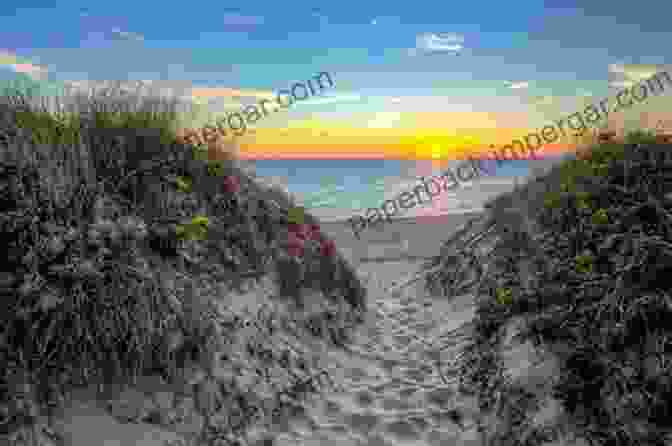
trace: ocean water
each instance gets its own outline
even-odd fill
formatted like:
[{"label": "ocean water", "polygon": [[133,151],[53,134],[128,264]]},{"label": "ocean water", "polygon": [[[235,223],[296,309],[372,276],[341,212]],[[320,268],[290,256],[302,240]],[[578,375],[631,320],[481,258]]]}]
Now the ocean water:
[{"label": "ocean water", "polygon": [[[379,206],[384,201],[385,193],[395,189],[395,185],[424,176],[434,175],[443,169],[427,168],[427,162],[414,163],[404,160],[317,160],[302,159],[298,160],[256,160],[254,166],[257,176],[273,178],[275,183],[280,184],[293,194],[302,205],[308,209],[349,209],[353,210]],[[493,177],[502,178],[525,177],[531,172],[527,160],[516,160],[497,168]]]}]

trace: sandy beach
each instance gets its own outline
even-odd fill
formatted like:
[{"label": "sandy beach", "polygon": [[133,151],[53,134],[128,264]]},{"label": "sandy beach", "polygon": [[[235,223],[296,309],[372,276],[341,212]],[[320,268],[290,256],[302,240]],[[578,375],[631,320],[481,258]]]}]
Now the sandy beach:
[{"label": "sandy beach", "polygon": [[362,232],[360,240],[354,236],[351,225],[347,221],[323,222],[322,228],[335,242],[337,247],[350,262],[356,267],[362,263],[383,260],[407,260],[412,261],[431,257],[439,254],[442,243],[451,237],[455,230],[472,218],[480,212],[456,213],[438,215],[430,215],[397,219]]},{"label": "sandy beach", "polygon": [[[362,263],[399,260],[416,261],[428,258],[439,254],[441,245],[461,226],[469,220],[484,212],[483,204],[497,195],[511,191],[515,185],[513,179],[486,179],[478,182],[461,183],[459,188],[442,193],[420,206],[405,211],[391,218],[391,222],[385,221],[362,230],[357,237],[348,219],[357,215],[364,216],[367,210],[309,210],[313,215],[320,219],[322,228],[336,242],[336,246],[351,263],[356,267]],[[417,181],[398,185],[385,196],[391,198],[400,191],[411,190]]]}]

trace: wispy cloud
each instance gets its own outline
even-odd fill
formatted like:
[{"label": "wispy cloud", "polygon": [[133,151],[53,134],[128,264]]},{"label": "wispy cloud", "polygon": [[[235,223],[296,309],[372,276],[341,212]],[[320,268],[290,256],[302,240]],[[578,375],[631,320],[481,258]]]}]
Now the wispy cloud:
[{"label": "wispy cloud", "polygon": [[220,97],[246,98],[267,99],[273,99],[277,96],[273,91],[251,90],[243,90],[221,87],[198,87],[191,89],[191,95],[194,97],[207,97],[205,98]]},{"label": "wispy cloud", "polygon": [[298,101],[293,105],[305,106],[318,105],[339,103],[348,102],[360,102],[363,98],[359,95],[331,95],[333,96],[328,96],[313,98],[303,101]]},{"label": "wispy cloud", "polygon": [[371,119],[366,122],[366,127],[371,128],[394,128],[401,121],[402,117],[402,112],[378,112]]},{"label": "wispy cloud", "polygon": [[263,25],[264,23],[264,18],[259,16],[250,16],[234,13],[229,13],[224,15],[222,22],[223,26],[228,30],[235,30],[239,29],[243,30]]},{"label": "wispy cloud", "polygon": [[128,31],[124,31],[117,27],[116,27],[111,30],[112,36],[116,39],[120,40],[135,41],[143,41],[144,37],[142,34]]},{"label": "wispy cloud", "polygon": [[429,53],[436,53],[436,52],[457,54],[464,49],[464,37],[461,35],[453,33],[421,33],[416,38],[416,48],[411,50],[410,54],[416,55],[420,52]]},{"label": "wispy cloud", "polygon": [[511,89],[525,89],[529,87],[529,81],[521,81],[515,82],[511,81],[507,81],[508,87]]}]

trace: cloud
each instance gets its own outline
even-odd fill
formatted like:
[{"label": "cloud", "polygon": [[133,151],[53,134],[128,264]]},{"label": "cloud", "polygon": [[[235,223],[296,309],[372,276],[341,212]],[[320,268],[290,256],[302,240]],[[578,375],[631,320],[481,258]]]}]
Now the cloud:
[{"label": "cloud", "polygon": [[202,96],[210,98],[215,97],[250,98],[261,99],[268,99],[273,100],[277,96],[273,91],[251,90],[243,90],[221,87],[198,87],[191,89],[191,96],[196,97]]},{"label": "cloud", "polygon": [[508,81],[508,87],[511,89],[524,89],[529,87],[529,81],[515,82]]},{"label": "cloud", "polygon": [[264,18],[257,16],[248,16],[235,13],[228,13],[230,14],[225,14],[222,20],[224,26],[228,28],[248,27],[252,27],[259,26],[264,24]]},{"label": "cloud", "polygon": [[415,55],[419,52],[433,53],[438,52],[444,53],[444,52],[456,54],[463,50],[464,37],[454,33],[421,33],[416,38],[416,51],[411,51],[410,54]]},{"label": "cloud", "polygon": [[403,116],[401,112],[379,112],[374,115],[372,119],[368,120],[366,123],[366,128],[395,128],[397,124],[401,121]]},{"label": "cloud", "polygon": [[359,95],[334,95],[330,96],[325,96],[321,97],[313,98],[303,101],[297,101],[294,105],[306,106],[315,105],[332,104],[336,103],[349,102],[358,102],[362,100],[362,97]]},{"label": "cloud", "polygon": [[112,36],[116,39],[120,40],[137,41],[144,41],[144,36],[138,33],[131,32],[127,31],[124,31],[116,27],[111,30]]}]

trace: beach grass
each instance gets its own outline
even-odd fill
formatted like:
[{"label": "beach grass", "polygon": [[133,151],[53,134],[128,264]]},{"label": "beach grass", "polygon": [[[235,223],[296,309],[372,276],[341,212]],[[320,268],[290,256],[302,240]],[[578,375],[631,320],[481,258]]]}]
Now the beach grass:
[{"label": "beach grass", "polygon": [[[596,144],[551,169],[548,173],[488,202],[485,228],[494,228],[498,236],[488,257],[481,258],[477,306],[474,338],[466,349],[461,371],[463,390],[478,393],[482,410],[510,407],[519,389],[505,385],[500,350],[509,321],[524,320],[520,343],[529,341],[554,353],[563,365],[552,395],[559,400],[578,432],[592,444],[606,445],[663,444],[672,432],[672,330],[668,321],[672,320],[672,305],[667,278],[672,269],[672,145],[660,143],[654,134],[639,130],[626,136],[625,140]],[[525,420],[513,417],[507,430],[500,430],[493,444],[531,444],[542,444],[543,434],[525,431]],[[432,262],[444,269],[431,276],[429,284],[448,293],[458,267],[445,256]]]},{"label": "beach grass", "polygon": [[[198,159],[197,147],[179,137],[180,118],[176,102],[163,98],[133,96],[72,94],[55,108],[39,97],[15,91],[0,98],[0,242],[8,265],[0,273],[0,363],[0,438],[36,421],[41,411],[78,386],[94,383],[104,387],[119,380],[131,381],[152,372],[173,380],[190,364],[201,364],[210,380],[223,344],[237,350],[229,355],[245,355],[247,368],[227,382],[227,392],[235,392],[254,409],[237,425],[210,426],[201,435],[240,435],[265,411],[257,403],[264,399],[243,383],[274,366],[284,373],[283,383],[274,383],[276,393],[297,397],[322,386],[313,380],[323,376],[306,355],[302,370],[295,370],[296,346],[280,344],[273,334],[279,323],[341,343],[366,307],[365,292],[354,270],[340,258],[319,258],[319,247],[306,247],[309,258],[302,263],[289,259],[281,237],[288,224],[287,214],[293,202],[279,192],[263,189],[229,160]],[[238,290],[249,277],[258,282],[269,273],[269,262],[295,281],[279,285],[292,291],[270,301],[255,314],[227,316],[225,325],[215,302]],[[300,291],[307,286],[324,292],[325,304],[313,313],[302,307]],[[259,327],[257,338],[240,337],[236,333],[252,323]],[[269,360],[267,353],[292,359],[291,363]],[[208,174],[208,164],[218,162],[217,175]],[[320,223],[307,213],[305,223]]]}]

